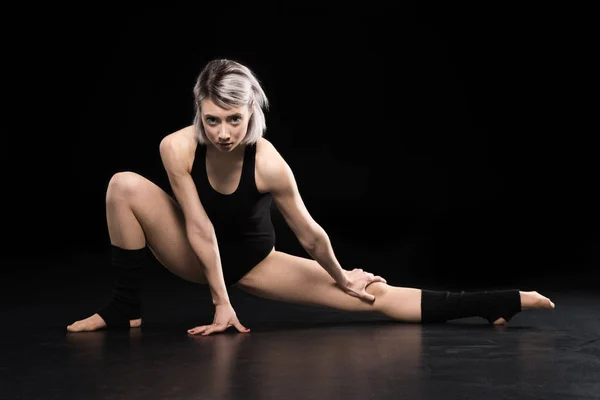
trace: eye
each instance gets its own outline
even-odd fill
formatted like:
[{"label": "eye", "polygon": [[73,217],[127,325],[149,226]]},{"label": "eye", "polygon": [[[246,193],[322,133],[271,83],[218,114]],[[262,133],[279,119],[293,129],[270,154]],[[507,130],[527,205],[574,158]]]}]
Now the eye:
[{"label": "eye", "polygon": [[240,123],[242,119],[241,116],[232,116],[230,119],[230,120],[233,124],[237,124]]},{"label": "eye", "polygon": [[211,125],[213,125],[217,123],[218,122],[216,118],[214,117],[209,116],[205,118],[206,122]]}]

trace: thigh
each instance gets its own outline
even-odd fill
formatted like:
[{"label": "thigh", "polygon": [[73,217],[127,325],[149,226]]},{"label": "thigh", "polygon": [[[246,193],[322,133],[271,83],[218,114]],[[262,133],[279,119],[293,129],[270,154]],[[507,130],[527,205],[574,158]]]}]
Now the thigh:
[{"label": "thigh", "polygon": [[193,251],[187,237],[183,213],[177,202],[161,188],[146,178],[136,173],[121,173],[119,179],[128,181],[124,185],[128,187],[128,192],[132,194],[128,198],[132,211],[142,227],[148,246],[160,263],[173,273],[186,280],[198,283],[206,283],[202,265]]},{"label": "thigh", "polygon": [[273,251],[268,257],[255,267],[238,282],[235,286],[247,292],[260,297],[278,301],[315,306],[329,307],[347,311],[374,311],[373,305],[346,293],[340,288],[326,270],[314,260],[296,256],[277,251]]}]

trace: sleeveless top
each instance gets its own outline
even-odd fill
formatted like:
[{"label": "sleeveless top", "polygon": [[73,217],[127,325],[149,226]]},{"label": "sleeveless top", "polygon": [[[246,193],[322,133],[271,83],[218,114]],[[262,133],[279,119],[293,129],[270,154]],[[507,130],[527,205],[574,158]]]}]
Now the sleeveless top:
[{"label": "sleeveless top", "polygon": [[214,227],[219,247],[224,277],[227,285],[235,283],[268,255],[275,245],[275,233],[271,218],[271,211],[272,197],[270,193],[260,193],[256,187],[255,176],[255,167],[256,145],[246,145],[244,151],[242,171],[239,183],[235,191],[230,194],[223,194],[215,190],[210,184],[206,167],[206,146],[199,143],[196,149],[196,154],[191,174],[196,186],[200,200],[206,212]]}]

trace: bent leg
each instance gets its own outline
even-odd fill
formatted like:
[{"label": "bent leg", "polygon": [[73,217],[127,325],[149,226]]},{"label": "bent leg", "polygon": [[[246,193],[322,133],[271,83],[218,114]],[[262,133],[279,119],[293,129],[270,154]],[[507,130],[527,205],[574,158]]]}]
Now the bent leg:
[{"label": "bent leg", "polygon": [[[143,249],[147,245],[159,262],[176,275],[186,280],[197,283],[206,283],[201,263],[195,255],[187,239],[183,214],[176,201],[150,180],[131,172],[122,172],[114,175],[109,183],[106,198],[106,215],[111,245],[119,254]],[[67,331],[88,331],[102,328],[107,325],[100,315],[96,314],[67,326]],[[131,319],[130,327],[137,327],[141,325],[141,319]]]},{"label": "bent leg", "polygon": [[128,249],[138,249],[147,244],[159,262],[173,273],[186,280],[197,283],[206,283],[202,266],[192,249],[187,238],[183,214],[179,206],[174,199],[154,183],[142,176],[131,172],[122,172],[114,175],[109,183],[106,198],[106,209],[107,221],[111,244]]}]

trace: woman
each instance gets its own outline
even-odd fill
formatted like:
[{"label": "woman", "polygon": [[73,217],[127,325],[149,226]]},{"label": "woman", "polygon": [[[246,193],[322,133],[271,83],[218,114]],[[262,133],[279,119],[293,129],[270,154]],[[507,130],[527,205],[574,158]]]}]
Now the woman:
[{"label": "woman", "polygon": [[[537,293],[514,290],[456,293],[389,286],[384,278],[360,269],[343,270],[336,259],[326,232],[312,219],[301,198],[291,169],[271,143],[263,137],[266,126],[263,110],[268,108],[268,99],[251,69],[232,60],[218,59],[208,63],[199,75],[194,90],[196,113],[193,124],[164,137],[160,144],[160,153],[175,199],[144,177],[131,172],[115,173],[107,187],[106,208],[113,263],[117,277],[112,299],[95,314],[66,327],[69,332],[91,331],[103,328],[138,327],[142,324],[139,283],[145,261],[150,251],[161,264],[183,279],[209,285],[215,311],[213,323],[188,330],[189,334],[207,335],[234,327],[241,332],[250,332],[238,319],[228,297],[227,286],[234,285],[252,294],[273,300],[328,307],[350,311],[377,311],[393,319],[410,322],[440,322],[463,317],[480,316],[495,324],[504,324],[524,308],[554,308],[552,301]],[[275,250],[275,235],[270,217],[270,207],[273,200],[303,247],[314,260],[295,256]]]}]

